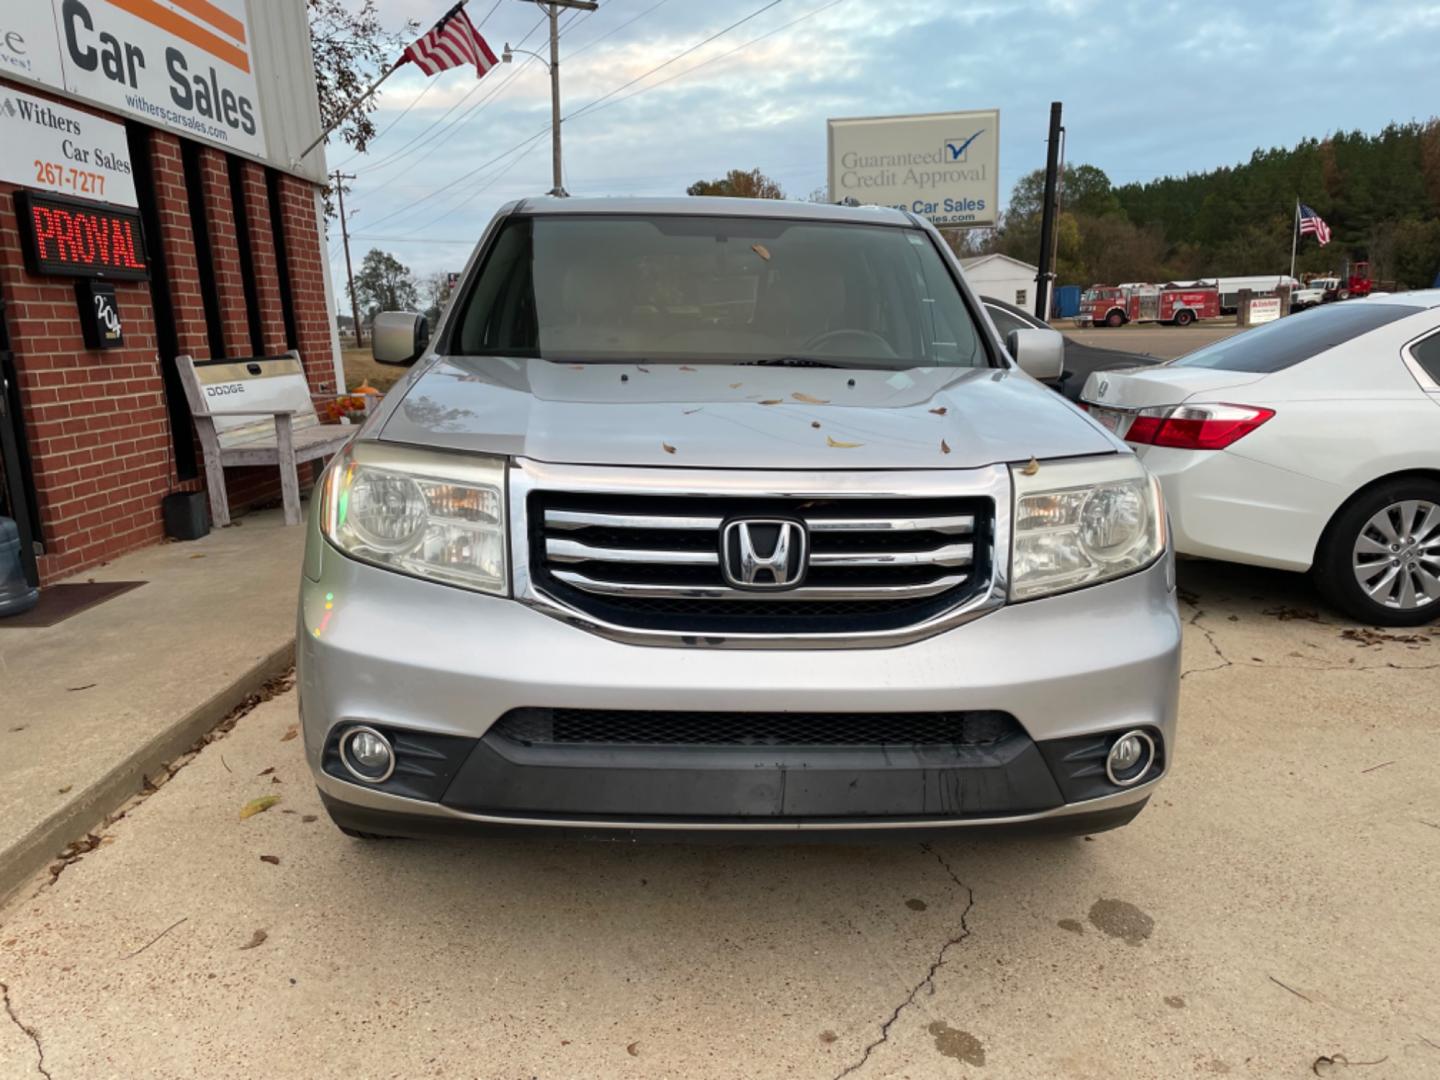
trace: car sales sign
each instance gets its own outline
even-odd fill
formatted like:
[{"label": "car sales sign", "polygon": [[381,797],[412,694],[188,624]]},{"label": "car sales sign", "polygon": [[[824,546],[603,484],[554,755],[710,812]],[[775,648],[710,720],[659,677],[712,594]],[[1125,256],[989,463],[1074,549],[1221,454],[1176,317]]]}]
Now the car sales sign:
[{"label": "car sales sign", "polygon": [[929,219],[937,228],[992,226],[997,222],[999,122],[998,109],[918,115],[828,120],[828,177],[830,201],[841,202],[850,197],[863,204],[889,205]]},{"label": "car sales sign", "polygon": [[[19,0],[31,16],[26,26],[6,36],[3,20],[10,3],[0,3],[0,70],[55,86],[52,56],[58,56],[63,91],[186,135],[261,157],[265,150],[244,0]],[[34,19],[34,9],[53,10],[53,19]]]},{"label": "car sales sign", "polygon": [[124,125],[23,93],[8,86],[0,86],[0,169],[0,179],[20,185],[132,207],[138,205]]}]

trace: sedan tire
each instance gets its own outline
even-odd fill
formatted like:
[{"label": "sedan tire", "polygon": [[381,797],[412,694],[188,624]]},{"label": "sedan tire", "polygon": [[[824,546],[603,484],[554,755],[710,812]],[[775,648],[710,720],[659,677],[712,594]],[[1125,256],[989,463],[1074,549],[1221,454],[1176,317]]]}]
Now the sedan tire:
[{"label": "sedan tire", "polygon": [[1419,626],[1440,618],[1440,482],[1419,478],[1384,482],[1364,491],[1339,511],[1324,536],[1312,574],[1322,595],[1337,608],[1361,622],[1386,626]]}]

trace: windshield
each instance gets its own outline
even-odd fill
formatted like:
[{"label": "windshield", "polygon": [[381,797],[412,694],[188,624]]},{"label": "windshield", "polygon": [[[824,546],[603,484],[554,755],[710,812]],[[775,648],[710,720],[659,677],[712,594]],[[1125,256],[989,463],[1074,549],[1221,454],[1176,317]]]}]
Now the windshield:
[{"label": "windshield", "polygon": [[1291,366],[1370,331],[1415,313],[1419,308],[1397,304],[1356,303],[1352,302],[1320,307],[1257,327],[1192,352],[1172,362],[1172,366],[1205,368],[1258,373],[1272,373]]},{"label": "windshield", "polygon": [[810,361],[848,367],[986,366],[989,357],[975,320],[930,238],[921,230],[835,223],[718,217],[558,216],[516,217],[505,224],[467,297],[451,345],[452,354],[520,356],[567,362],[741,363]]}]

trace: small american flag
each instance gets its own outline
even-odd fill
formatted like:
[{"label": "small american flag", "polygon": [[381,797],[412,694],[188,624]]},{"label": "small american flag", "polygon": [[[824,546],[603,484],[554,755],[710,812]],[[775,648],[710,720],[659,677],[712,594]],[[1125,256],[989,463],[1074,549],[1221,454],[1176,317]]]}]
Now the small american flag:
[{"label": "small american flag", "polygon": [[1331,231],[1329,227],[1315,210],[1302,203],[1299,207],[1299,234],[1304,235],[1313,235],[1321,246],[1327,245],[1331,238]]},{"label": "small american flag", "polygon": [[446,14],[427,32],[405,50],[401,62],[411,61],[428,75],[434,75],[444,70],[474,62],[478,77],[482,77],[499,61],[464,12],[464,0]]}]

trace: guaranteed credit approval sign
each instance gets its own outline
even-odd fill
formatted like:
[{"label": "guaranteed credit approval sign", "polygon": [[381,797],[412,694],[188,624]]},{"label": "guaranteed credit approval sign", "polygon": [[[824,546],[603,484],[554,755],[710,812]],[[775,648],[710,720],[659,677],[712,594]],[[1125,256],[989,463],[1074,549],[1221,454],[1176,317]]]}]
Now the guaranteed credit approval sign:
[{"label": "guaranteed credit approval sign", "polygon": [[998,210],[999,110],[979,110],[919,115],[828,120],[828,180],[830,200],[838,202],[850,196],[863,204],[892,206],[925,217],[938,227],[975,227],[996,225]]}]

